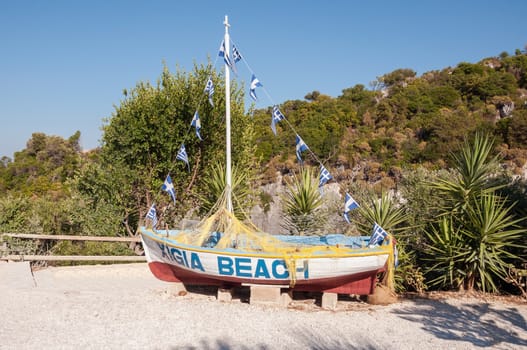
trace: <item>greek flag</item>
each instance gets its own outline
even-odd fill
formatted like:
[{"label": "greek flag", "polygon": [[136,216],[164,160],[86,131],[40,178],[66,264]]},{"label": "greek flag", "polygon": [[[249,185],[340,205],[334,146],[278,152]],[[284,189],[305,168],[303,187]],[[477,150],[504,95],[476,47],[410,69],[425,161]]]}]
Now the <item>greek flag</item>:
[{"label": "greek flag", "polygon": [[201,140],[202,140],[200,133],[201,125],[198,112],[196,109],[196,111],[191,122],[191,126],[194,126],[196,130],[196,134],[200,141]]},{"label": "greek flag", "polygon": [[236,70],[236,68],[231,59],[228,55],[225,49],[225,43],[226,42],[222,41],[219,51],[218,56],[223,57],[224,59],[225,64],[235,73],[237,73]]},{"label": "greek flag", "polygon": [[251,80],[250,87],[250,94],[251,98],[255,101],[257,101],[257,97],[255,93],[256,86],[257,87],[261,87],[263,86],[253,73]]},{"label": "greek flag", "polygon": [[346,193],[345,196],[345,200],[344,213],[343,215],[345,219],[348,223],[350,223],[349,214],[350,211],[359,207],[358,203],[357,203],[349,193]]},{"label": "greek flag", "polygon": [[297,133],[296,138],[296,156],[300,163],[304,162],[303,161],[301,157],[301,153],[309,149],[308,147],[300,136]]},{"label": "greek flag", "polygon": [[242,55],[241,54],[237,48],[233,44],[233,57],[234,63],[236,63],[243,59]]},{"label": "greek flag", "polygon": [[375,222],[373,229],[373,231],[368,244],[370,247],[376,245],[381,244],[383,240],[387,237],[388,233],[379,225]]},{"label": "greek flag", "polygon": [[214,107],[213,101],[214,87],[213,82],[211,77],[210,75],[207,81],[206,86],[204,90],[205,93],[208,93],[208,99],[211,106]]},{"label": "greek flag", "polygon": [[187,165],[190,172],[190,169],[188,157],[184,144],[182,144],[177,154],[176,159],[178,159],[184,161]]},{"label": "greek flag", "polygon": [[224,58],[224,62],[230,67],[231,61],[230,63],[230,59],[226,53],[225,48],[225,43],[226,42],[222,41],[220,46],[218,56]]},{"label": "greek flag", "polygon": [[146,218],[151,220],[152,224],[152,228],[154,228],[154,230],[156,226],[158,221],[155,206],[155,204],[152,204],[146,216]]},{"label": "greek flag", "polygon": [[176,201],[176,195],[175,191],[170,175],[167,175],[166,179],[165,179],[164,183],[161,188],[162,190],[167,192],[173,200],[175,205]]},{"label": "greek flag", "polygon": [[320,170],[320,174],[319,187],[322,187],[325,183],[333,178],[327,169],[322,165],[321,164]]},{"label": "greek flag", "polygon": [[272,121],[271,126],[272,130],[275,135],[277,134],[276,127],[276,123],[284,119],[285,117],[280,111],[278,108],[278,106],[273,106],[272,117]]}]

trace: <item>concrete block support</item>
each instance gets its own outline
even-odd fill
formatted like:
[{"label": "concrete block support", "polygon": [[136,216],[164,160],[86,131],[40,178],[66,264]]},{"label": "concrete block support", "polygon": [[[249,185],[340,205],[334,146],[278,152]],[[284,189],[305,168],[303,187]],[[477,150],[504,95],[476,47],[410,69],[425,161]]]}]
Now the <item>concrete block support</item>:
[{"label": "concrete block support", "polygon": [[228,302],[232,301],[233,295],[234,290],[231,288],[218,288],[217,295],[217,300],[221,302]]},{"label": "concrete block support", "polygon": [[187,290],[184,284],[179,282],[175,282],[170,284],[167,289],[167,294],[175,296],[183,296],[187,294]]},{"label": "concrete block support", "polygon": [[338,297],[338,293],[330,293],[324,292],[322,295],[321,307],[324,309],[333,310],[335,310],[337,306]]},{"label": "concrete block support", "polygon": [[283,292],[281,293],[280,298],[280,306],[283,307],[288,307],[289,305],[293,300],[293,294],[292,290],[287,290],[289,291]]},{"label": "concrete block support", "polygon": [[250,304],[265,304],[280,305],[281,295],[281,288],[276,286],[251,285],[250,288]]}]

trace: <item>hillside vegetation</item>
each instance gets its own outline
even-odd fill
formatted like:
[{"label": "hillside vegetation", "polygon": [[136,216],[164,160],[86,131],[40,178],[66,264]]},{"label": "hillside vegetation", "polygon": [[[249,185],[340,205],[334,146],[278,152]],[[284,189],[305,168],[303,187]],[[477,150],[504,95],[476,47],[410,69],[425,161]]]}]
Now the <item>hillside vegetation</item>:
[{"label": "hillside vegetation", "polygon": [[[400,288],[422,291],[427,287],[525,291],[516,276],[525,263],[527,188],[524,173],[527,156],[527,53],[517,49],[513,56],[506,53],[474,63],[461,62],[457,66],[418,75],[410,68],[399,69],[381,76],[369,88],[359,85],[343,89],[341,96],[331,97],[314,90],[302,100],[286,101],[279,106],[288,123],[278,123],[276,137],[271,130],[271,108],[245,112],[244,91],[235,82],[232,86],[233,156],[237,175],[238,208],[258,205],[267,210],[274,200],[260,187],[301,171],[295,155],[295,133],[300,134],[311,150],[303,167],[317,166],[320,160],[329,169],[340,186],[340,192],[348,191],[365,206],[360,216],[354,212],[353,225],[345,226],[340,214],[333,217],[324,212],[324,230],[342,230],[349,234],[367,234],[372,220],[382,220],[384,212],[393,213],[392,219],[379,223],[396,235],[400,243],[402,261],[398,274]],[[112,115],[104,121],[101,147],[84,154],[79,147],[79,131],[67,139],[36,132],[27,143],[26,148],[15,153],[14,160],[3,156],[0,163],[0,232],[24,232],[57,234],[134,235],[153,201],[158,205],[161,222],[172,226],[184,218],[200,219],[215,201],[224,149],[224,98],[215,93],[214,108],[203,102],[203,83],[211,73],[218,91],[223,91],[222,75],[213,71],[210,65],[194,67],[194,71],[171,73],[165,67],[155,86],[143,81],[124,93],[123,99]],[[173,178],[178,198],[176,206],[159,190],[167,173]],[[200,114],[202,142],[188,126],[197,106]],[[190,167],[175,158],[182,143],[187,147]],[[34,248],[58,252],[67,248],[54,245]],[[328,203],[330,208],[341,211],[340,203]]]},{"label": "hillside vegetation", "polygon": [[[426,73],[418,78],[412,69],[399,69],[380,77],[373,84],[373,91],[361,85],[345,89],[340,96],[333,98],[314,91],[305,96],[305,100],[287,101],[281,105],[281,109],[297,131],[315,153],[333,166],[345,169],[342,176],[347,177],[359,171],[359,178],[369,183],[388,176],[396,182],[402,168],[422,166],[432,169],[449,167],[449,152],[457,150],[465,137],[479,131],[484,131],[497,137],[498,148],[512,171],[519,173],[526,161],[527,91],[527,55],[518,51],[513,57],[503,54],[498,58],[487,58],[476,64],[462,63],[455,67]],[[270,110],[255,112],[257,122],[258,154],[262,156],[264,164],[270,164],[277,168],[290,165],[290,161],[294,159],[294,133],[287,127],[274,138],[268,126]]]}]

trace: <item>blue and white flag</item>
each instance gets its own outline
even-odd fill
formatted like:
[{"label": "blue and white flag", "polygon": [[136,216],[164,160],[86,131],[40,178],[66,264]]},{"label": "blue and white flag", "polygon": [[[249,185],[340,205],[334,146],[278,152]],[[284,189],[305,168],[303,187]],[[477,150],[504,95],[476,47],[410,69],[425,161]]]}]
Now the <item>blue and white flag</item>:
[{"label": "blue and white flag", "polygon": [[222,41],[219,51],[218,56],[223,57],[224,59],[225,64],[236,74],[237,74],[235,65],[234,64],[226,51],[225,47],[225,43],[226,42]]},{"label": "blue and white flag", "polygon": [[243,59],[243,58],[241,54],[237,48],[236,48],[234,44],[232,47],[233,49],[232,54],[233,52],[233,57],[234,63],[236,63]]},{"label": "blue and white flag", "polygon": [[175,205],[176,201],[176,196],[175,189],[172,182],[170,175],[167,175],[166,179],[165,179],[164,183],[161,188],[162,190],[167,192],[173,200]]},{"label": "blue and white flag", "polygon": [[272,121],[271,126],[272,130],[275,135],[277,134],[276,127],[276,123],[284,119],[285,117],[280,111],[278,108],[278,106],[273,106],[272,115]]},{"label": "blue and white flag", "polygon": [[350,211],[359,207],[358,203],[357,203],[349,193],[346,193],[345,196],[345,200],[344,213],[343,215],[345,219],[348,223],[350,223],[349,214]]},{"label": "blue and white flag", "polygon": [[232,49],[233,49],[232,54],[232,61],[231,68],[233,72],[237,75],[237,70],[236,63],[243,59],[242,55],[241,54],[237,48],[233,44]]},{"label": "blue and white flag", "polygon": [[220,46],[218,56],[224,58],[224,62],[228,65],[230,66],[230,59],[226,53],[225,47],[225,43],[226,42],[222,41]]},{"label": "blue and white flag", "polygon": [[211,106],[214,107],[213,98],[214,90],[214,86],[211,75],[209,77],[207,81],[206,86],[204,90],[205,93],[208,93],[208,99]]},{"label": "blue and white flag", "polygon": [[304,162],[303,161],[301,157],[301,153],[309,149],[307,145],[299,135],[297,133],[296,138],[296,156],[300,163]]},{"label": "blue and white flag", "polygon": [[155,206],[154,202],[147,213],[146,218],[151,220],[152,224],[152,228],[156,229],[155,228],[156,226],[158,221]]},{"label": "blue and white flag", "polygon": [[188,157],[185,146],[186,145],[182,144],[177,154],[176,159],[177,159],[184,161],[187,165],[190,172],[190,169]]},{"label": "blue and white flag", "polygon": [[320,172],[319,187],[322,187],[325,183],[333,178],[327,169],[322,165],[320,167]]},{"label": "blue and white flag", "polygon": [[256,86],[257,87],[261,87],[263,86],[253,73],[252,76],[250,86],[250,94],[251,98],[255,101],[257,101],[257,97],[255,93]]},{"label": "blue and white flag", "polygon": [[200,133],[201,125],[199,115],[197,109],[196,111],[191,122],[191,126],[194,126],[196,130],[196,134],[200,141],[201,140],[202,140]]},{"label": "blue and white flag", "polygon": [[370,247],[376,245],[380,244],[388,235],[388,234],[381,226],[376,223],[375,222],[373,229],[373,231],[368,244]]}]

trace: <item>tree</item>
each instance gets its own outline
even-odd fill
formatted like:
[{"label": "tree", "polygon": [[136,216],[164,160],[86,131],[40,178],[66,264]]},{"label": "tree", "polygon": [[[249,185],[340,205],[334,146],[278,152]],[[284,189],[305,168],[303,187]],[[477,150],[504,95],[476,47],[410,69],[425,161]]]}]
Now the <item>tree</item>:
[{"label": "tree", "polygon": [[350,121],[349,126],[355,126],[359,124],[363,114],[367,112],[367,110],[374,108],[377,102],[376,99],[379,92],[367,90],[364,85],[358,84],[353,87],[342,90],[342,95],[338,97],[335,102],[339,104],[341,109],[350,116]]},{"label": "tree", "polygon": [[405,68],[403,69],[397,69],[390,73],[384,75],[378,78],[378,82],[379,81],[383,87],[389,88],[396,85],[400,85],[405,83],[406,81],[410,80],[416,76],[416,72],[411,69]]},{"label": "tree", "polygon": [[507,72],[501,72],[485,66],[481,64],[473,64],[464,62],[459,64],[453,71],[450,80],[450,84],[455,88],[460,91],[461,95],[470,103],[472,108],[479,101],[487,101],[494,96],[500,96],[513,93],[517,85],[513,75]]},{"label": "tree", "polygon": [[5,162],[5,166],[0,169],[1,179],[0,186],[4,186],[7,191],[17,194],[34,195],[43,195],[50,191],[54,192],[55,197],[59,197],[67,192],[66,180],[72,177],[80,167],[82,162],[79,143],[80,133],[78,131],[67,140],[57,136],[49,136],[41,132],[33,133],[28,141],[25,149],[15,153],[14,161]]},{"label": "tree", "polygon": [[514,56],[507,57],[503,59],[503,66],[506,71],[512,74],[517,81],[520,88],[527,88],[527,55],[517,51]]},{"label": "tree", "polygon": [[320,95],[320,92],[315,90],[310,93],[306,94],[304,98],[309,101],[316,101]]},{"label": "tree", "polygon": [[527,110],[519,110],[514,112],[514,117],[507,119],[507,131],[506,140],[508,144],[512,147],[523,149],[527,149]]},{"label": "tree", "polygon": [[[199,206],[199,194],[203,187],[205,170],[224,160],[225,155],[224,134],[225,134],[223,97],[218,93],[214,94],[214,109],[204,97],[203,88],[210,75],[215,83],[216,92],[224,90],[222,79],[208,66],[195,66],[193,72],[189,74],[179,71],[173,76],[165,66],[156,86],[141,82],[131,91],[127,91],[124,99],[104,125],[100,158],[100,166],[92,170],[105,175],[95,177],[89,173],[84,174],[92,179],[92,191],[103,191],[114,194],[121,193],[119,204],[124,215],[123,219],[127,224],[127,229],[131,235],[146,213],[147,208],[154,202],[167,214],[164,219],[168,222],[169,215],[174,220],[185,215],[188,210]],[[239,140],[245,145],[254,143],[247,140],[252,137],[252,123],[249,116],[244,114],[243,93],[236,84],[232,84],[231,112],[233,140]],[[244,172],[253,172],[256,167],[252,166],[254,150],[243,150],[237,145],[233,145],[233,162]],[[159,190],[167,174],[172,176],[178,199],[178,205],[174,208],[169,205],[170,199]],[[175,159],[181,144],[185,144],[190,163],[190,173],[185,163]],[[189,127],[196,110],[200,118],[202,142],[196,135],[194,127]]]},{"label": "tree", "polygon": [[421,122],[422,127],[420,135],[426,143],[420,155],[425,159],[435,161],[444,159],[447,154],[452,150],[458,149],[463,142],[467,134],[472,134],[478,130],[483,128],[484,123],[477,115],[471,114],[465,109],[452,110],[446,109],[442,109]]}]

